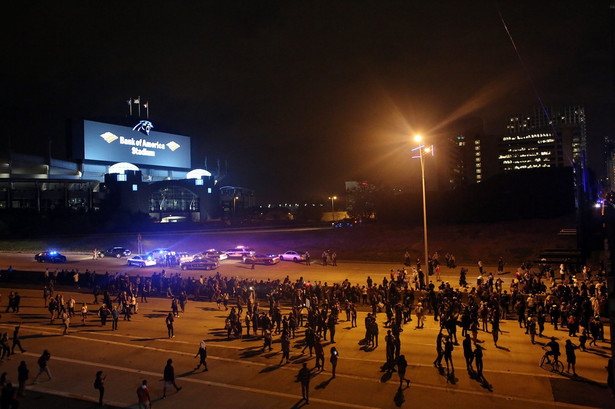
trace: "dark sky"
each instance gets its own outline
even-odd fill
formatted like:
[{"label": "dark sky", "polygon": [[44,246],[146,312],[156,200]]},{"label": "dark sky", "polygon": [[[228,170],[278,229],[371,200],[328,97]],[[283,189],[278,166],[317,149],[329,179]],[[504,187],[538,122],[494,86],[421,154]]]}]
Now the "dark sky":
[{"label": "dark sky", "polygon": [[394,184],[408,184],[419,167],[409,159],[410,136],[419,131],[437,145],[447,124],[464,115],[483,117],[488,134],[503,134],[506,114],[526,111],[539,103],[498,15],[500,9],[537,90],[545,104],[584,104],[587,111],[591,163],[601,164],[599,141],[606,135],[613,135],[612,77],[609,0],[412,1],[263,1],[237,2],[125,2],[45,2],[37,6],[14,1],[3,13],[3,65],[2,132],[15,151],[43,154],[52,137],[54,157],[66,156],[65,126],[68,118],[127,115],[126,98],[140,96],[150,103],[152,123],[161,122],[193,138],[193,167],[202,167],[206,155],[211,168],[217,158],[228,161],[231,176],[224,182],[254,188],[261,200],[296,200],[342,193],[344,181],[362,178]]}]

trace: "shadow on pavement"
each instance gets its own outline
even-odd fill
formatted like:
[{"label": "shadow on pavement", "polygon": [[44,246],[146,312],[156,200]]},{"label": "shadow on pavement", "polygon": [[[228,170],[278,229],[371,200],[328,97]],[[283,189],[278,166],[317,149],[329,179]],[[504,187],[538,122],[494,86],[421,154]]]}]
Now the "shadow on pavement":
[{"label": "shadow on pavement", "polygon": [[[34,391],[28,390],[25,397],[19,398],[20,408],[34,408],[57,409],[64,409],[68,408],[73,409],[89,409],[96,407],[97,399],[93,398],[90,400],[84,400],[71,397],[60,396]],[[105,408],[110,409],[120,409],[120,407],[110,405],[105,403]]]},{"label": "shadow on pavement", "polygon": [[394,397],[394,402],[397,407],[401,407],[405,401],[405,398],[402,389],[398,389]]},{"label": "shadow on pavement", "polygon": [[608,408],[612,408],[613,403],[607,385],[600,383],[578,376],[577,377],[549,378],[554,399],[557,402],[586,406],[587,407]]}]

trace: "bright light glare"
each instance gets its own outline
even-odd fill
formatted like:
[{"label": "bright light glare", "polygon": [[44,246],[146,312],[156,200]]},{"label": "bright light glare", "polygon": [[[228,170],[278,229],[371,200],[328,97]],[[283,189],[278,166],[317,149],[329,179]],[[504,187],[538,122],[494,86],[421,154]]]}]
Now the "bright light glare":
[{"label": "bright light glare", "polygon": [[429,153],[431,150],[431,148],[430,147],[426,147],[424,150],[425,153]]},{"label": "bright light glare", "polygon": [[414,136],[414,140],[417,142],[420,142],[422,139],[421,135],[418,134]]}]

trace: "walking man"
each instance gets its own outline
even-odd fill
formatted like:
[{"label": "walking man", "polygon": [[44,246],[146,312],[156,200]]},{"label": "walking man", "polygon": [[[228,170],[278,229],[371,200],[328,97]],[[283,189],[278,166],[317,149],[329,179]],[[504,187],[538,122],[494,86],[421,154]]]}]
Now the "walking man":
[{"label": "walking man", "polygon": [[400,355],[397,361],[398,374],[400,381],[399,390],[403,389],[402,388],[403,381],[406,381],[407,388],[409,385],[409,380],[405,378],[406,369],[408,364],[405,358],[405,355]]},{"label": "walking man", "polygon": [[[172,365],[172,359],[168,359],[166,365],[164,369],[163,380],[164,378],[163,394],[162,399],[166,398],[166,393],[167,387],[174,386],[178,393],[182,388],[177,386],[175,380],[174,369]],[[151,402],[150,405],[151,407]]]},{"label": "walking man", "polygon": [[576,360],[576,355],[575,350],[579,348],[578,346],[574,344],[568,339],[565,344],[565,349],[567,360],[567,373],[570,373],[570,369],[572,365],[573,375],[573,376],[577,376],[575,368]]},{"label": "walking man", "polygon": [[476,371],[477,379],[481,382],[485,382],[485,378],[483,376],[483,352],[481,347],[477,345],[476,344],[476,348],[474,352],[474,360],[476,364]]},{"label": "walking man", "polygon": [[44,373],[48,376],[49,380],[53,379],[50,373],[48,366],[48,362],[50,359],[50,354],[47,349],[42,354],[39,358],[37,362],[39,366],[39,372],[36,376],[33,382],[33,384],[37,384],[39,376],[43,374]]},{"label": "walking man", "polygon": [[25,361],[21,361],[20,365],[18,367],[18,391],[17,393],[19,397],[23,397],[24,395],[25,384],[29,376],[29,370],[26,365]]},{"label": "walking man", "polygon": [[198,352],[195,356],[195,359],[198,355],[200,357],[200,361],[195,370],[198,370],[202,364],[204,367],[203,372],[208,371],[208,369],[206,361],[207,354],[206,347],[206,343],[203,339],[200,343]]},{"label": "walking man", "polygon": [[298,379],[301,383],[302,389],[302,397],[306,402],[306,404],[309,404],[309,384],[311,376],[311,373],[307,366],[307,363],[303,363],[301,368],[298,374]]},{"label": "walking man", "polygon": [[470,374],[473,370],[472,366],[472,362],[474,357],[474,353],[472,347],[472,342],[471,338],[469,334],[466,334],[466,336],[462,343],[466,365],[468,371]]},{"label": "walking man", "polygon": [[331,347],[331,353],[330,362],[332,366],[332,378],[334,378],[336,377],[335,372],[336,374],[336,368],[339,354],[336,348],[337,347]]},{"label": "walking man", "polygon": [[136,392],[137,394],[139,405],[139,409],[151,409],[151,400],[148,387],[147,386],[147,380],[143,380],[142,385],[138,388]]},{"label": "walking man", "polygon": [[15,352],[15,348],[18,347],[22,353],[26,352],[23,348],[21,344],[19,336],[20,325],[16,326],[13,333],[12,346],[11,353],[14,354]]},{"label": "walking man", "polygon": [[96,377],[94,383],[94,388],[99,390],[99,406],[103,407],[103,400],[105,388],[104,387],[104,383],[106,378],[107,377],[103,375],[103,371],[97,371],[96,373]]},{"label": "walking man", "polygon": [[173,313],[169,312],[168,315],[165,320],[168,332],[168,338],[174,338],[174,325],[173,327],[174,321]]}]

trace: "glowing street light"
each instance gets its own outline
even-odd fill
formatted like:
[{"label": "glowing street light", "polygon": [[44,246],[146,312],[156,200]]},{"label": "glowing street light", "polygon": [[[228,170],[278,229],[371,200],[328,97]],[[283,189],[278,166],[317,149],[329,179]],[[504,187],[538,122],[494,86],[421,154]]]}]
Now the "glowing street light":
[{"label": "glowing street light", "polygon": [[239,198],[238,196],[234,196],[233,199],[233,215],[237,214],[236,213],[236,202]]},{"label": "glowing street light", "polygon": [[422,187],[423,209],[424,238],[424,260],[426,267],[428,262],[428,250],[427,227],[426,204],[425,174],[424,167],[424,161],[423,159],[424,155],[429,155],[433,156],[433,146],[428,147],[423,144],[420,144],[422,139],[421,135],[415,135],[414,140],[421,145],[412,149],[412,153],[418,151],[418,155],[414,154],[413,158],[420,158],[422,181]]},{"label": "glowing street light", "polygon": [[334,223],[336,221],[335,218],[334,204],[334,200],[337,200],[337,196],[330,196],[329,199],[331,200],[332,212],[332,219]]}]

